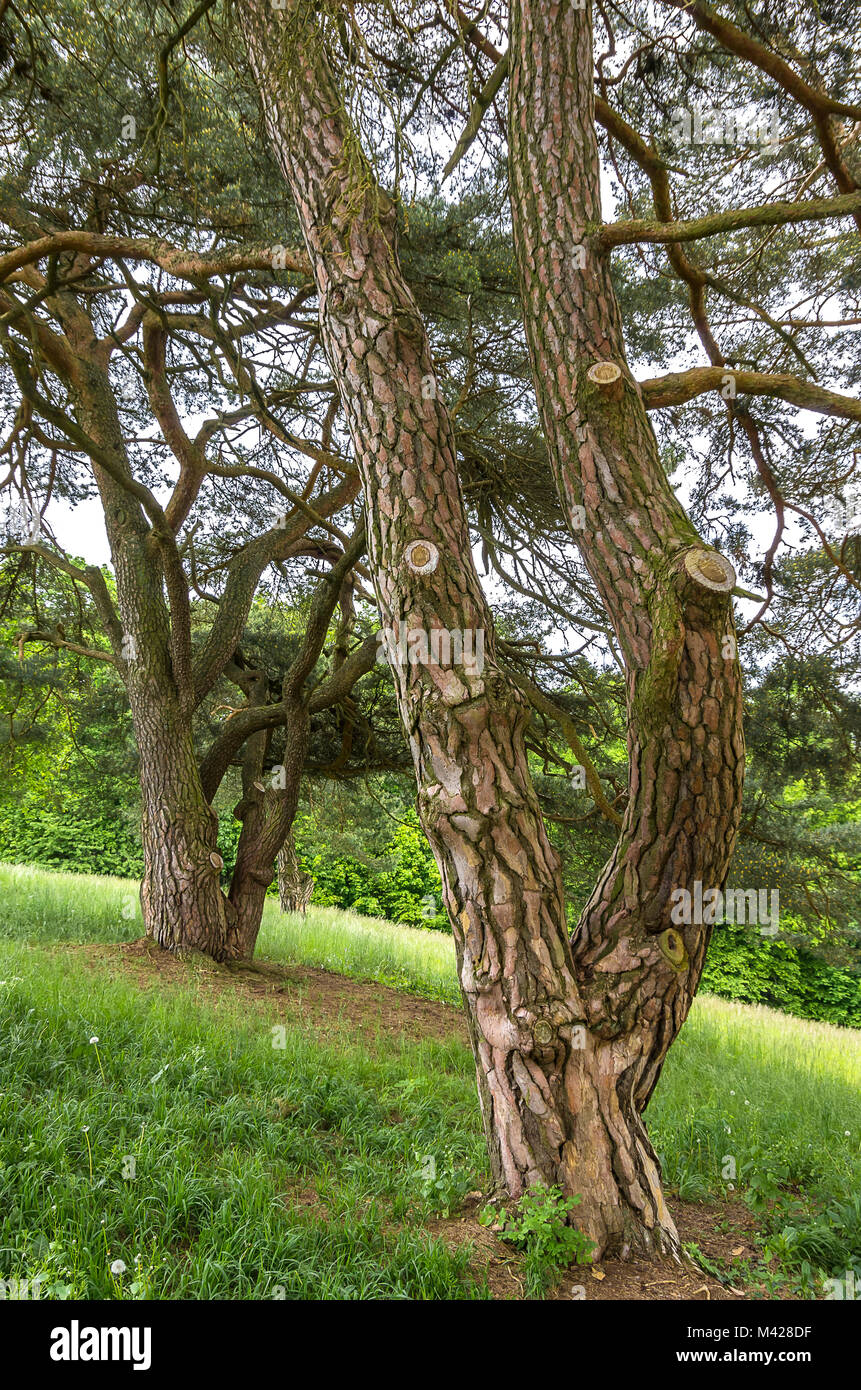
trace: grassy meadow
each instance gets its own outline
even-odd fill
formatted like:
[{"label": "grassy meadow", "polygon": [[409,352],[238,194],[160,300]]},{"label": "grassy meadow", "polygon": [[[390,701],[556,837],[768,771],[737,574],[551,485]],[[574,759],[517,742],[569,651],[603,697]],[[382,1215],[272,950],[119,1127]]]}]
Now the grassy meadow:
[{"label": "grassy meadow", "polygon": [[[469,1245],[454,1248],[428,1229],[488,1184],[471,1055],[460,1035],[359,1038],[348,1027],[321,1038],[305,1027],[277,1025],[276,1003],[263,998],[253,1009],[235,992],[203,993],[195,963],[163,989],[146,989],[124,972],[93,958],[92,944],[135,940],[142,933],[134,883],[0,865],[0,1279],[41,1278],[43,1298],[348,1298],[464,1299],[490,1296],[486,1279],[470,1260]],[[822,1280],[861,1267],[861,1034],[703,995],[698,999],[665,1068],[646,1118],[671,1194],[696,1203],[742,1197],[759,1222],[758,1297],[787,1286],[800,1296],[822,1296]],[[310,908],[306,917],[284,917],[269,903],[257,955],[262,962],[320,968],[456,1006],[458,998],[451,938],[330,909]],[[731,1265],[713,1273],[728,1281],[742,1277]]]}]

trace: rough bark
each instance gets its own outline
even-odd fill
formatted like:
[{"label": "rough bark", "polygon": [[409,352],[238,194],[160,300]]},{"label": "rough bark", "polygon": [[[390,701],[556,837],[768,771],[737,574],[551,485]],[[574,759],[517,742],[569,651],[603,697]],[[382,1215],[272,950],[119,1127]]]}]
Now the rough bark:
[{"label": "rough bark", "polygon": [[[478,1085],[492,1169],[498,1185],[516,1198],[534,1184],[556,1184],[582,1198],[575,1219],[603,1251],[675,1243],[675,1234],[661,1197],[657,1164],[638,1119],[617,1086],[628,1057],[585,1029],[586,1009],[574,976],[557,858],[548,841],[528,769],[523,737],[528,714],[524,699],[496,663],[491,620],[474,568],[457,472],[451,423],[435,382],[427,336],[397,259],[394,208],[371,174],[344,110],[312,12],[299,5],[275,17],[262,0],[253,0],[242,19],[271,140],[294,196],[319,292],[322,335],[351,432],[368,508],[371,567],[383,624],[393,631],[483,631],[486,663],[480,672],[461,663],[393,664],[397,695],[417,774],[419,813],[440,869],[456,946],[460,981],[476,1060]],[[437,563],[410,567],[406,557],[415,542]]]},{"label": "rough bark", "polygon": [[[217,850],[217,819],[203,793],[192,738],[191,672],[179,648],[166,601],[157,543],[134,495],[94,463],[94,471],[101,495],[116,581],[122,633],[119,655],[129,700],[140,761],[144,866],[141,901],[146,933],[168,950],[202,950],[219,960],[235,955],[234,913],[220,887],[221,859]],[[120,425],[104,365],[93,361],[81,364],[74,383],[78,421],[103,450],[110,452],[118,470],[131,476]]]},{"label": "rough bark", "polygon": [[575,971],[594,1049],[589,1081],[596,1126],[611,1135],[613,1176],[621,1201],[636,1217],[635,1243],[649,1245],[649,1230],[674,1243],[640,1117],[697,988],[710,933],[708,924],[677,927],[670,922],[671,894],[675,888],[723,887],[740,818],[744,760],[740,680],[731,607],[732,566],[700,540],[667,482],[639,389],[626,364],[621,318],[611,281],[608,250],[601,249],[598,151],[594,126],[591,16],[565,0],[515,0],[511,37],[510,140],[511,205],[526,327],[540,412],[559,491],[582,555],[612,622],[627,666],[629,799],[620,838],[572,937]]},{"label": "rough bark", "polygon": [[303,871],[296,853],[295,843],[292,832],[287,835],[277,858],[277,874],[281,912],[299,913],[305,914],[314,889],[314,877]]}]

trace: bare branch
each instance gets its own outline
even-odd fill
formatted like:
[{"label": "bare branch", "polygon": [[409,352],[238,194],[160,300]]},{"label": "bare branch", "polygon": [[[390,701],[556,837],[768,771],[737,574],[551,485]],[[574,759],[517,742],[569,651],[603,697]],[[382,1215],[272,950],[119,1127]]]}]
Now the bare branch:
[{"label": "bare branch", "polygon": [[662,244],[691,241],[751,227],[773,226],[849,216],[861,210],[861,190],[831,198],[769,203],[751,208],[729,210],[686,221],[667,223],[644,219],[634,219],[608,224],[596,232],[594,240],[598,250],[609,250],[616,246],[638,243]]},{"label": "bare branch", "polygon": [[119,662],[116,656],[107,650],[87,647],[83,645],[66,640],[58,631],[53,631],[34,629],[24,629],[18,634],[19,655],[25,643],[37,641],[52,646],[57,649],[66,650],[89,659],[98,660],[119,667]]},{"label": "bare branch", "polygon": [[788,374],[742,371],[726,365],[693,368],[689,370],[646,380],[639,383],[647,409],[651,410],[680,405],[707,392],[720,390],[731,376],[737,394],[777,397],[794,405],[818,413],[861,422],[861,400],[832,391]]},{"label": "bare branch", "polygon": [[83,252],[99,258],[121,257],[155,264],[172,276],[195,283],[217,277],[255,270],[272,270],[277,251],[278,267],[308,277],[311,273],[309,260],[303,251],[266,247],[239,252],[212,254],[195,253],[156,239],[110,236],[77,229],[49,234],[27,243],[0,257],[0,281],[6,280],[18,270],[47,256],[67,252]]},{"label": "bare branch", "polygon": [[445,167],[443,174],[443,180],[447,179],[471,146],[478,133],[483,117],[497,95],[508,72],[509,58],[507,53],[501,57],[494,70],[481,92],[477,96],[465,128],[458,140],[454,150]]}]

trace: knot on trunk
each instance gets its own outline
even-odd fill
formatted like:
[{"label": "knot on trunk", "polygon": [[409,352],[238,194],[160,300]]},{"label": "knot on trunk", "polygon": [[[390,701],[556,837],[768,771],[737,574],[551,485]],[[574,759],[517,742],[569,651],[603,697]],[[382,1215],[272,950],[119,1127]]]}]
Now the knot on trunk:
[{"label": "knot on trunk", "polygon": [[554,1038],[554,1029],[552,1024],[547,1019],[541,1018],[536,1021],[533,1030],[533,1041],[536,1047],[540,1049],[546,1048],[550,1045]]},{"label": "knot on trunk", "polygon": [[577,1009],[557,1001],[551,1004],[552,1012],[544,1012],[530,1020],[526,1017],[528,1043],[526,1052],[549,1071],[554,1072],[561,1068],[568,1053],[574,1051],[583,1051],[586,1047],[587,1030],[583,1021],[577,1021]]},{"label": "knot on trunk", "polygon": [[676,969],[681,970],[689,964],[689,960],[684,940],[680,932],[671,928],[660,933],[656,939],[658,945],[663,955]]}]

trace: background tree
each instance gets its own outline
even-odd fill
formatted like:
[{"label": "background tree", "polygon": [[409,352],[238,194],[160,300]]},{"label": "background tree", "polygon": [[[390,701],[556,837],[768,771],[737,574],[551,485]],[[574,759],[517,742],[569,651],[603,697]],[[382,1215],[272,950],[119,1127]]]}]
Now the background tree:
[{"label": "background tree", "polygon": [[[361,527],[345,513],[357,490],[354,470],[326,448],[327,384],[304,370],[308,327],[294,318],[303,299],[301,287],[283,296],[284,250],[230,251],[240,237],[247,245],[254,215],[262,233],[268,208],[258,171],[241,158],[243,127],[235,107],[214,149],[206,141],[225,74],[183,64],[182,99],[190,116],[183,132],[165,128],[163,69],[151,45],[141,42],[137,69],[119,63],[120,36],[111,18],[71,5],[66,11],[4,16],[15,45],[30,44],[29,65],[10,61],[7,113],[17,152],[0,189],[0,210],[10,248],[0,261],[4,390],[17,404],[3,448],[10,462],[6,484],[24,509],[24,534],[12,514],[6,548],[22,557],[19,575],[49,564],[86,596],[104,635],[100,658],[116,667],[127,692],[139,754],[144,870],[142,901],[146,929],[165,947],[198,947],[219,958],[250,954],[278,848],[293,816],[308,716],[303,692],[362,547]],[[238,647],[258,585],[267,568],[305,556],[332,566],[312,607],[302,643],[274,701],[265,674],[249,668]],[[112,583],[95,567],[77,565],[54,544],[45,514],[52,498],[91,496],[96,484],[112,554]],[[242,827],[230,893],[223,895],[213,798],[229,763],[244,745],[244,785],[238,814]],[[250,708],[228,720],[199,765],[194,742],[194,716],[222,676],[238,686]],[[286,728],[285,784],[266,787],[259,776],[271,728]],[[374,659],[371,644],[358,659],[344,653],[329,693],[336,700]],[[246,178],[225,190],[218,165],[219,149]],[[64,648],[68,638],[36,628],[22,637]],[[208,606],[212,618],[193,630],[191,593]],[[286,321],[293,331],[266,350],[267,332]],[[142,40],[153,11],[143,7],[131,17]],[[185,250],[164,239],[182,227],[190,239]],[[257,384],[255,353],[267,355],[265,382]],[[244,494],[243,481],[253,475],[259,486],[253,499]],[[102,76],[83,97],[94,63]],[[212,168],[198,179],[204,148]],[[333,519],[340,514],[353,538]]]}]

